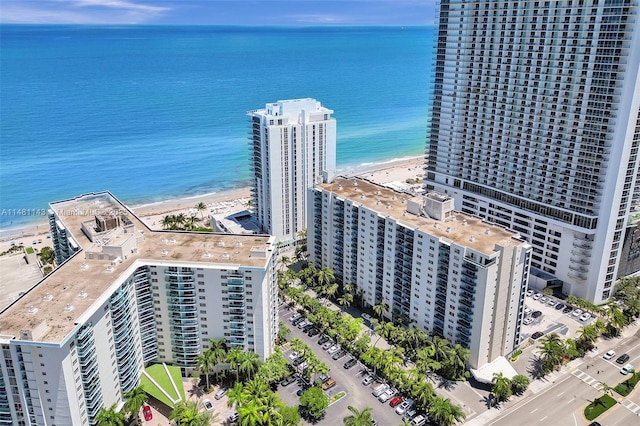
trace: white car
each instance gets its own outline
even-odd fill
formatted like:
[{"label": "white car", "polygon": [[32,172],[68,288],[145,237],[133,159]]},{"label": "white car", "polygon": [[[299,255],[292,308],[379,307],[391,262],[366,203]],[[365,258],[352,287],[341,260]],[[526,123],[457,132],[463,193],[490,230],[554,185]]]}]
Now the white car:
[{"label": "white car", "polygon": [[614,350],[610,350],[604,354],[603,357],[605,360],[609,360],[616,356],[616,352]]},{"label": "white car", "polygon": [[387,402],[387,401],[397,393],[397,390],[393,388],[390,388],[378,396],[378,400],[383,403]]},{"label": "white car", "polygon": [[620,373],[624,375],[626,375],[629,373],[634,372],[635,369],[634,368],[632,364],[626,364],[625,366],[621,368]]},{"label": "white car", "polygon": [[591,317],[590,313],[585,313],[587,312],[583,313],[580,317],[581,322],[582,321],[586,321],[591,318]]},{"label": "white car", "polygon": [[413,426],[423,426],[427,422],[427,418],[424,415],[420,414],[412,419],[410,423]]},{"label": "white car", "polygon": [[300,313],[296,313],[290,317],[289,320],[291,322],[293,322],[302,316],[301,315]]},{"label": "white car", "polygon": [[549,301],[547,303],[548,306],[554,306],[558,303],[557,301],[553,299],[549,299]]},{"label": "white car", "polygon": [[361,317],[367,321],[371,321],[371,317],[370,315],[366,313],[362,313]]},{"label": "white car", "polygon": [[583,311],[580,309],[576,309],[572,312],[572,316],[576,317],[576,318],[580,316],[581,314],[582,316]]},{"label": "white car", "polygon": [[529,314],[533,311],[532,310],[530,307],[526,306],[525,305],[524,311],[525,315]]},{"label": "white car", "polygon": [[545,296],[541,297],[538,301],[543,304],[545,304],[547,301],[547,297],[543,297]]},{"label": "white car", "polygon": [[537,300],[541,298],[542,296],[542,294],[541,293],[537,293],[535,294],[531,297],[535,300]]},{"label": "white car", "polygon": [[528,289],[526,292],[526,295],[530,297],[531,296],[535,293],[534,292],[532,289]]},{"label": "white car", "polygon": [[533,323],[534,321],[534,319],[530,317],[528,317],[524,319],[523,322],[524,325],[529,325]]},{"label": "white car", "polygon": [[411,399],[407,399],[397,406],[395,410],[398,415],[402,415],[413,406],[413,402]]},{"label": "white car", "polygon": [[291,352],[288,356],[289,359],[293,361],[294,360],[297,358],[298,358],[299,354],[297,352],[293,351],[294,352]]},{"label": "white car", "polygon": [[335,344],[326,351],[330,354],[334,354],[340,350],[340,346]]},{"label": "white car", "polygon": [[208,411],[212,411],[214,407],[210,400],[206,399],[204,401],[203,399],[203,404],[204,408]]}]

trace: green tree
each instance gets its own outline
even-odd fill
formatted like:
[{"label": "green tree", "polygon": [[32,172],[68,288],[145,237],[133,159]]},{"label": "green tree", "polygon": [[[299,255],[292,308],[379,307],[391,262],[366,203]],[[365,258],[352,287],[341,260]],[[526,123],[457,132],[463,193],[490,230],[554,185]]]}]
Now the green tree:
[{"label": "green tree", "polygon": [[196,364],[198,369],[205,375],[206,380],[206,384],[207,392],[210,388],[210,384],[209,377],[211,372],[213,371],[217,364],[214,352],[210,350],[206,350],[200,355],[196,359]]},{"label": "green tree", "polygon": [[123,408],[125,412],[130,413],[131,416],[139,417],[140,410],[144,405],[148,399],[148,395],[140,385],[123,394],[123,398],[125,399],[125,403]]},{"label": "green tree", "polygon": [[604,395],[608,395],[610,396],[613,394],[614,388],[608,385],[607,383],[603,382],[599,382],[600,386],[600,391],[602,391]]},{"label": "green tree", "polygon": [[258,370],[260,363],[259,355],[254,352],[244,352],[239,363],[238,368],[239,372],[246,378],[250,379]]},{"label": "green tree", "polygon": [[301,410],[312,420],[317,420],[323,417],[328,405],[328,399],[324,392],[319,387],[311,387],[304,392],[300,398],[299,402]]},{"label": "green tree", "polygon": [[609,322],[609,324],[614,331],[615,329],[615,334],[618,334],[621,329],[627,324],[627,320],[623,312],[620,308],[617,303],[610,303],[608,306],[607,315]]},{"label": "green tree", "polygon": [[201,218],[204,220],[203,212],[207,210],[207,206],[204,202],[200,202],[196,204],[195,209],[199,211],[201,215]]},{"label": "green tree", "polygon": [[212,353],[215,360],[216,367],[215,365],[216,382],[219,383],[219,373],[218,364],[219,364],[226,360],[227,354],[228,352],[225,337],[217,339],[209,339],[209,347],[208,351]]},{"label": "green tree", "polygon": [[434,397],[428,410],[429,417],[437,426],[449,426],[466,418],[465,414],[459,406],[452,404],[450,400],[439,396]]},{"label": "green tree", "polygon": [[349,307],[352,303],[354,299],[354,296],[350,293],[344,293],[342,296],[337,299],[337,303],[341,306],[346,307],[344,308]]},{"label": "green tree", "polygon": [[512,394],[511,384],[511,380],[505,376],[501,373],[494,373],[493,380],[493,386],[491,391],[493,398],[494,405],[498,405],[499,403],[507,400]]},{"label": "green tree", "polygon": [[236,372],[236,381],[240,381],[239,373],[239,364],[243,361],[244,355],[243,351],[240,347],[236,347],[232,348],[226,356],[226,360],[229,364],[230,369]]},{"label": "green tree", "polygon": [[528,377],[524,375],[518,374],[511,379],[511,387],[513,394],[520,395],[524,393],[528,387],[530,383],[530,381]]},{"label": "green tree", "polygon": [[102,407],[98,413],[96,417],[96,423],[100,426],[124,426],[125,417],[124,413],[116,411],[116,405],[115,403],[108,408]]},{"label": "green tree", "polygon": [[352,414],[344,418],[343,421],[344,426],[370,426],[373,424],[372,409],[371,407],[367,407],[361,411],[356,408],[352,406],[347,406],[348,409]]},{"label": "green tree", "polygon": [[385,303],[379,303],[381,304],[374,305],[372,308],[377,317],[381,320],[385,314],[389,312],[389,305]]},{"label": "green tree", "polygon": [[564,344],[560,338],[556,333],[550,333],[541,339],[539,348],[542,355],[541,360],[541,366],[542,374],[544,375],[554,370],[560,363],[566,352],[566,349]]},{"label": "green tree", "polygon": [[255,401],[251,400],[244,404],[237,407],[237,411],[239,415],[239,424],[242,426],[258,426],[271,424],[269,422],[269,416],[268,407],[261,405]]},{"label": "green tree", "polygon": [[[315,279],[316,287],[321,288],[325,286],[330,286],[334,283],[335,279],[334,271],[331,268],[325,267],[316,272]],[[336,289],[337,291],[337,286]]]},{"label": "green tree", "polygon": [[55,259],[55,254],[54,250],[50,247],[49,246],[45,246],[39,251],[38,256],[41,260],[43,264],[47,264],[54,265]]},{"label": "green tree", "polygon": [[207,411],[202,411],[200,405],[194,401],[179,401],[169,415],[169,420],[174,421],[177,426],[208,426],[218,418],[218,415]]},{"label": "green tree", "polygon": [[235,405],[240,405],[246,402],[247,395],[244,391],[244,385],[238,381],[226,394],[228,399],[227,402],[227,407],[231,407]]},{"label": "green tree", "polygon": [[167,215],[162,218],[161,222],[163,229],[172,229],[175,222],[174,219],[175,216],[174,216]]},{"label": "green tree", "polygon": [[421,380],[413,385],[412,390],[413,399],[416,407],[422,411],[426,411],[429,407],[432,401],[435,396],[435,392],[433,386],[428,381]]},{"label": "green tree", "polygon": [[256,375],[256,378],[265,382],[265,383],[272,384],[280,381],[289,375],[288,362],[280,351],[274,351],[260,366]]}]

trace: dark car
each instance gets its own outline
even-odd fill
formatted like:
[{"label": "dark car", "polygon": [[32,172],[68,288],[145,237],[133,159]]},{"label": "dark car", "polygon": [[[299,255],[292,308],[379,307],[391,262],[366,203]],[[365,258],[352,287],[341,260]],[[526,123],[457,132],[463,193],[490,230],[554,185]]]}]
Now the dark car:
[{"label": "dark car", "polygon": [[540,311],[534,311],[531,315],[532,318],[539,318],[542,314],[542,312]]},{"label": "dark car", "polygon": [[331,379],[331,375],[328,373],[324,374],[322,374],[317,378],[323,383]]},{"label": "dark car", "polygon": [[317,343],[321,345],[329,341],[329,337],[327,335],[323,335],[318,339]]},{"label": "dark car", "polygon": [[532,336],[532,339],[536,340],[537,339],[543,336],[544,333],[540,331],[536,331],[538,332],[534,332]]},{"label": "dark car", "polygon": [[281,386],[285,387],[296,381],[296,377],[292,375],[284,379],[280,382]]},{"label": "dark car", "polygon": [[571,313],[570,312],[574,309],[570,306],[566,306],[563,310],[562,312],[565,314]]},{"label": "dark car", "polygon": [[311,329],[315,327],[314,326],[313,324],[309,324],[305,326],[302,329],[303,332],[306,333],[311,330]]},{"label": "dark car", "polygon": [[331,357],[335,360],[338,360],[346,355],[348,353],[344,350],[341,350],[337,352]]},{"label": "dark car", "polygon": [[565,305],[562,303],[560,303],[555,306],[556,311],[557,310],[561,310],[565,308]]},{"label": "dark car", "polygon": [[346,369],[349,369],[353,367],[353,366],[357,364],[357,360],[354,358],[352,358],[345,362],[346,363],[342,366]]},{"label": "dark car", "polygon": [[313,337],[319,334],[320,332],[317,328],[313,327],[308,332],[309,337]]},{"label": "dark car", "polygon": [[292,362],[293,366],[297,366],[304,362],[304,358],[302,357],[296,357]]},{"label": "dark car", "polygon": [[630,358],[628,354],[624,354],[622,355],[616,359],[616,363],[621,364],[622,364],[626,363],[629,359]]},{"label": "dark car", "polygon": [[296,325],[305,320],[306,318],[303,316],[300,317],[292,322],[292,325]]}]

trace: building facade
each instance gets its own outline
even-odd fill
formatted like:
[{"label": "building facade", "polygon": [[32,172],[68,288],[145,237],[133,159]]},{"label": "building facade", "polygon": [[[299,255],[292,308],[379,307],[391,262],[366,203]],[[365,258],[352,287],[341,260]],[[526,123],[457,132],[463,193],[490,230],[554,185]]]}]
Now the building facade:
[{"label": "building facade", "polygon": [[316,184],[330,179],[336,168],[336,120],[332,117],[333,111],[324,107],[316,99],[305,98],[266,104],[265,108],[248,112],[250,120],[250,160],[252,175],[252,199],[256,217],[264,232],[274,236],[281,242],[290,242],[296,240],[298,232],[306,230],[306,189]]},{"label": "building facade", "polygon": [[309,258],[317,267],[332,267],[339,282],[356,284],[366,305],[388,304],[389,310],[387,316],[397,322],[409,324],[443,336],[453,343],[458,343],[471,350],[469,365],[474,369],[513,351],[519,343],[531,251],[531,246],[513,233],[470,216],[454,212],[452,198],[433,193],[423,199],[389,189],[361,179],[336,178],[333,183],[310,188],[308,200],[308,223],[314,223],[307,230]]},{"label": "building facade", "polygon": [[50,217],[55,228],[64,228],[69,241],[73,240],[79,249],[62,259],[63,263],[34,287],[0,314],[0,424],[25,425],[72,425],[95,424],[95,416],[103,406],[123,405],[122,395],[138,385],[144,367],[149,363],[164,362],[180,367],[185,375],[194,369],[196,359],[208,346],[209,339],[226,338],[228,346],[254,351],[263,359],[272,353],[277,330],[274,238],[267,236],[151,231],[140,220],[109,193],[97,193],[51,204]]},{"label": "building facade", "polygon": [[426,189],[446,193],[454,198],[456,209],[518,232],[533,246],[532,269],[550,273],[563,282],[563,291],[596,303],[604,302],[611,296],[617,273],[623,241],[633,202],[640,194],[638,150],[640,146],[640,33],[638,0],[481,1],[441,0],[435,69],[432,116],[427,147]]}]

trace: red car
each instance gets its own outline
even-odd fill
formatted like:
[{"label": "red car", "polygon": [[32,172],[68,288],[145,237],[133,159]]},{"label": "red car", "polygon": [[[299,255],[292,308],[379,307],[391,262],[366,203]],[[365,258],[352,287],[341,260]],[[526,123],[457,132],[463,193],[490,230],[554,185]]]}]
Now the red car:
[{"label": "red car", "polygon": [[395,397],[391,399],[390,404],[391,407],[395,407],[401,403],[403,402],[403,398],[400,396],[395,396]]},{"label": "red car", "polygon": [[143,409],[143,413],[146,421],[152,420],[153,416],[150,405],[149,407],[147,404]]}]

